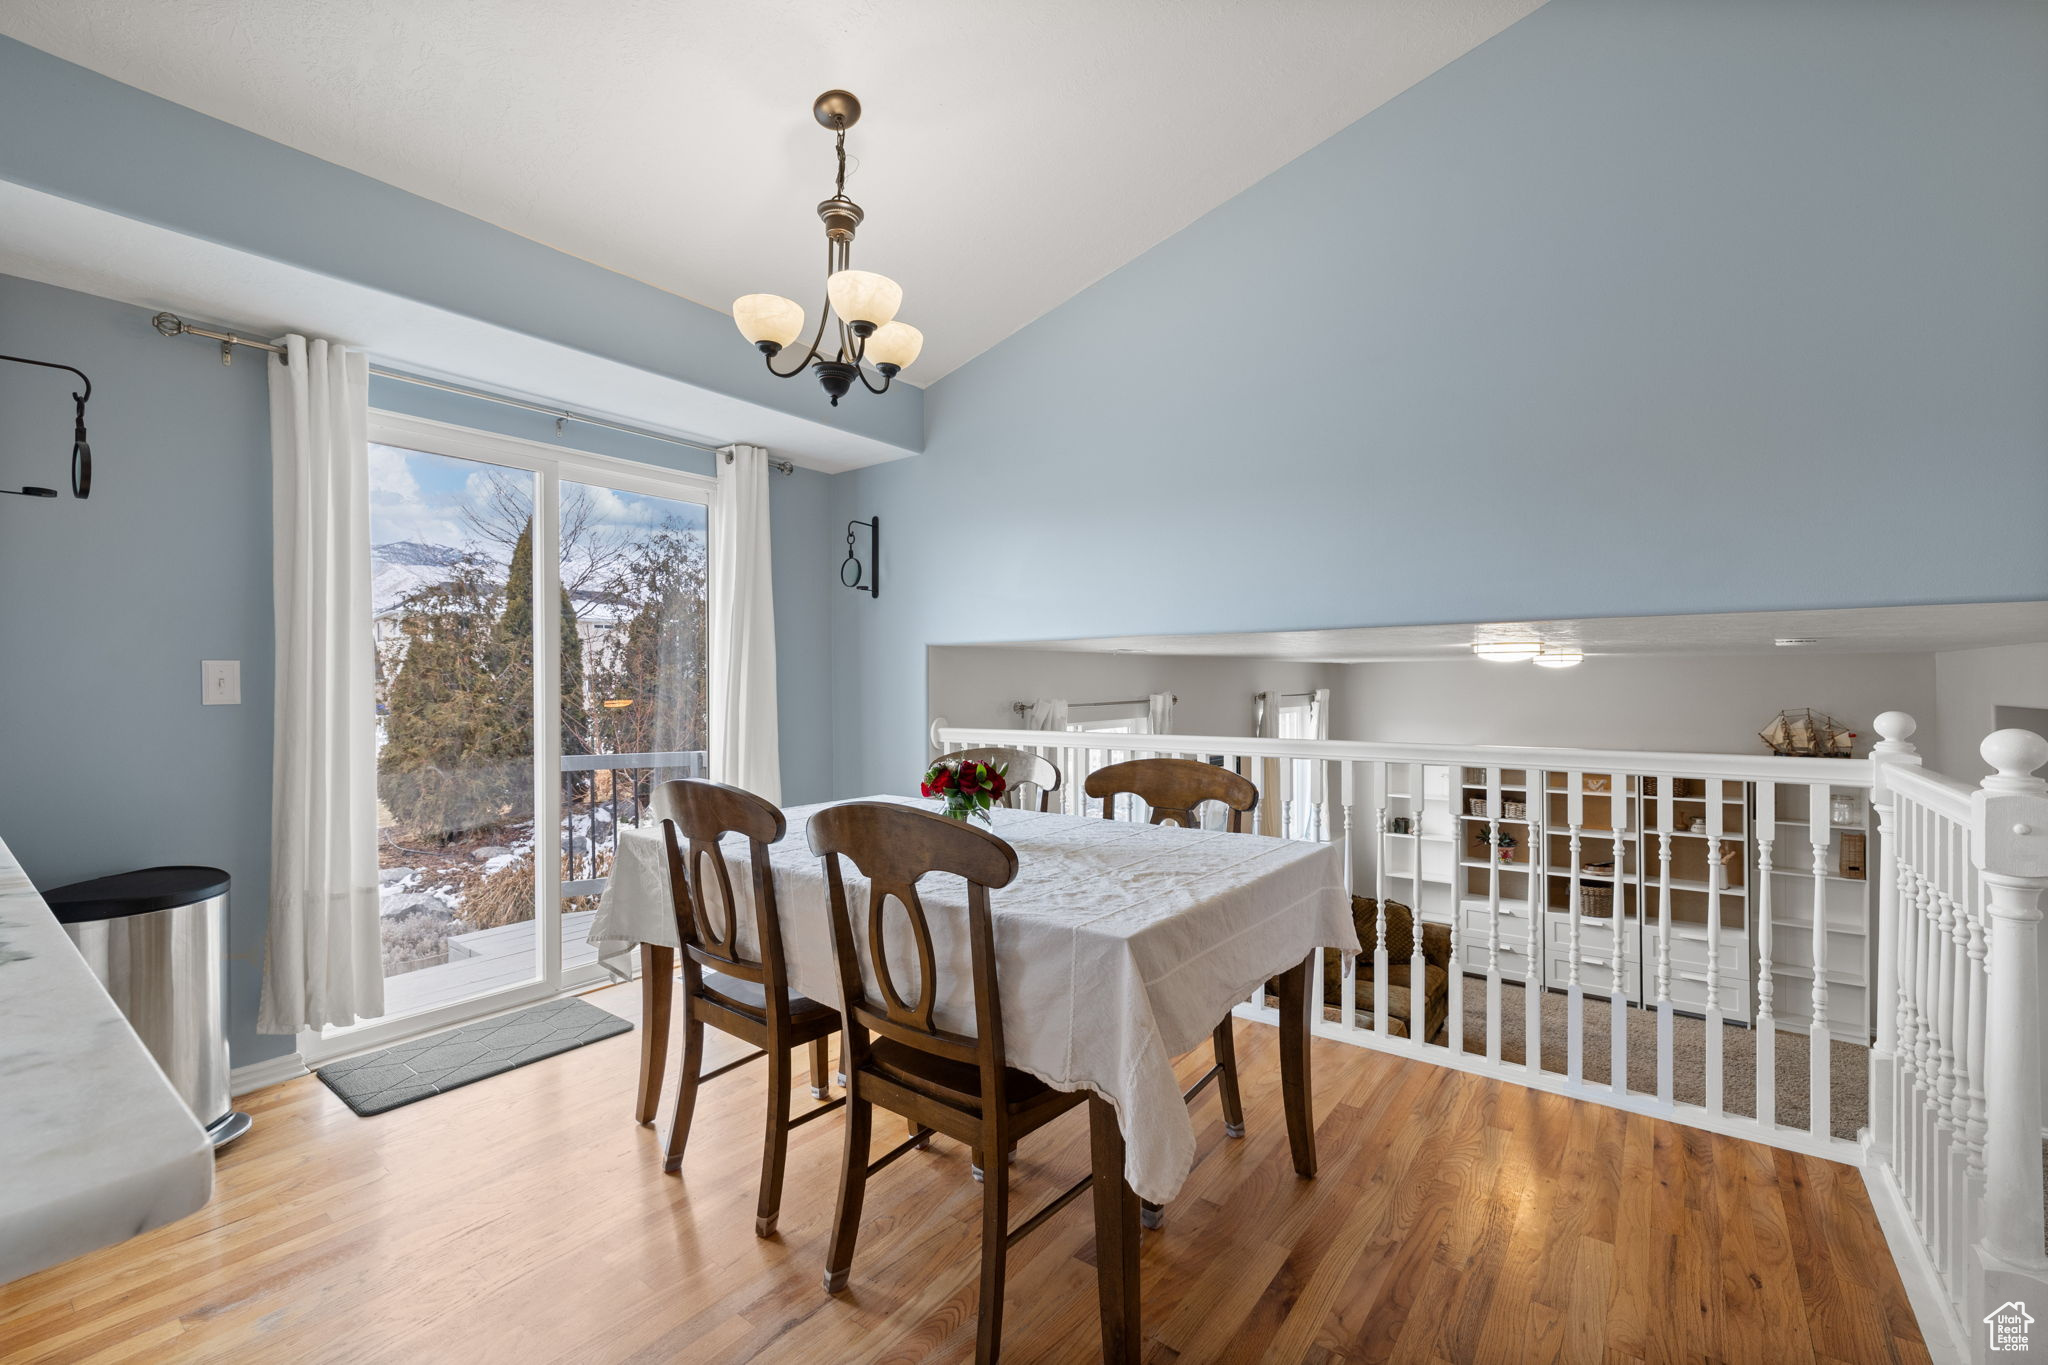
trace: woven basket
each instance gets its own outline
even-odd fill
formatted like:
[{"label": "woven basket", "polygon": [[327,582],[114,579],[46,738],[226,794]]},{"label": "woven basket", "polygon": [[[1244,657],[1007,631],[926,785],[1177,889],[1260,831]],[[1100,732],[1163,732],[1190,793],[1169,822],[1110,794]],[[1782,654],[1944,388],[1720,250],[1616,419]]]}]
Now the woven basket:
[{"label": "woven basket", "polygon": [[1503,816],[1508,819],[1515,820],[1523,820],[1527,818],[1527,806],[1525,802],[1504,800],[1503,805]]},{"label": "woven basket", "polygon": [[1597,918],[1612,918],[1613,893],[1611,887],[1596,887],[1582,884],[1580,890],[1581,916]]}]

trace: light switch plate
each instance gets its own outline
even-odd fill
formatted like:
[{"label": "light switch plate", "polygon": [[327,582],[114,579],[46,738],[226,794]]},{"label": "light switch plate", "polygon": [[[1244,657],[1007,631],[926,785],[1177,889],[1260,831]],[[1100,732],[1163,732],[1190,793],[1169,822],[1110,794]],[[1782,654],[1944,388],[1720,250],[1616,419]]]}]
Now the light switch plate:
[{"label": "light switch plate", "polygon": [[239,660],[208,660],[202,662],[203,705],[236,705],[241,703],[240,669]]}]

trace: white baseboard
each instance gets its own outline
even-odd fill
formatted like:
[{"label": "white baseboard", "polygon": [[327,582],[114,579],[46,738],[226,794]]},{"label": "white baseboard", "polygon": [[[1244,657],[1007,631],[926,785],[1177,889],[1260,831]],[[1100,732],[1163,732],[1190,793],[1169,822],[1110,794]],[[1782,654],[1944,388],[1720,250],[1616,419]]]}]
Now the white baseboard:
[{"label": "white baseboard", "polygon": [[235,1097],[310,1073],[300,1053],[294,1052],[282,1056],[234,1068],[230,1072],[230,1094]]},{"label": "white baseboard", "polygon": [[1867,1160],[1861,1167],[1864,1184],[1932,1360],[1960,1364],[1969,1360],[1969,1334],[1972,1328],[1962,1322],[1899,1194],[1882,1165]]}]

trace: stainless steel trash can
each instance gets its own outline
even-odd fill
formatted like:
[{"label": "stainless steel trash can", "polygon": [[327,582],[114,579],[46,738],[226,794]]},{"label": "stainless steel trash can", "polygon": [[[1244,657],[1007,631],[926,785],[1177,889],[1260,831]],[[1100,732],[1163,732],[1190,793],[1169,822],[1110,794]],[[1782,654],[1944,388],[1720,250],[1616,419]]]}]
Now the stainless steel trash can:
[{"label": "stainless steel trash can", "polygon": [[76,883],[44,893],[44,898],[93,971],[217,1147],[241,1135],[251,1125],[248,1115],[232,1111],[229,1090],[229,1060],[223,1025],[225,917],[230,878],[218,868],[165,865]]}]

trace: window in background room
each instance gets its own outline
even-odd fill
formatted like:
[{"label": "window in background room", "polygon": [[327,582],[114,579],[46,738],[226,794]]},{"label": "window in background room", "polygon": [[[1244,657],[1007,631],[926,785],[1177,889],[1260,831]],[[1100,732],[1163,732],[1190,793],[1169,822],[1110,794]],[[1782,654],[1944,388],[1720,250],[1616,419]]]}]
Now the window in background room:
[{"label": "window in background room", "polygon": [[[1325,763],[1298,759],[1284,762],[1276,794],[1283,804],[1279,817],[1281,837],[1316,840],[1325,838]],[[1277,739],[1323,739],[1328,737],[1328,691],[1323,689],[1306,694],[1281,694],[1274,724]]]},{"label": "window in background room", "polygon": [[[1088,708],[1106,713],[1079,720],[1070,720],[1066,728],[1070,733],[1088,735],[1133,735],[1150,733],[1151,727],[1143,706],[1120,703],[1109,706]],[[1085,773],[1101,767],[1126,761],[1136,756],[1130,751],[1092,743],[1075,751],[1081,758],[1074,771]],[[1119,798],[1122,803],[1116,813],[1119,819],[1145,819],[1150,817],[1134,796],[1127,794]],[[1097,818],[1102,817],[1102,801],[1081,796],[1081,815]]]}]

